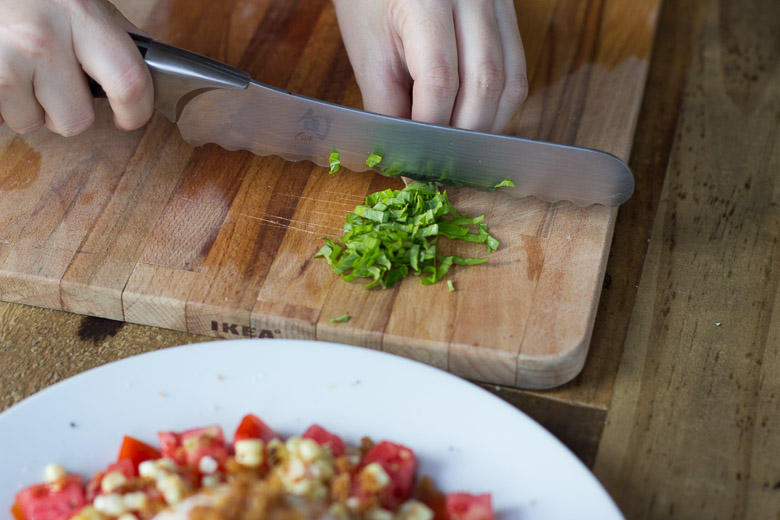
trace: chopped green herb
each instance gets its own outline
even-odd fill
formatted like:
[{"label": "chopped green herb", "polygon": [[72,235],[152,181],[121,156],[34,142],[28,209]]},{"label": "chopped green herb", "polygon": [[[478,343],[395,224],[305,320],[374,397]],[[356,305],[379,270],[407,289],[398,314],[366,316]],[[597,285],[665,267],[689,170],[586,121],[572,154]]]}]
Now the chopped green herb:
[{"label": "chopped green herb", "polygon": [[455,288],[452,281],[450,280],[448,280],[447,283],[448,288],[450,292],[455,292]]},{"label": "chopped green herb", "polygon": [[504,180],[497,184],[494,188],[508,187],[512,188],[516,188],[516,187],[512,180],[507,176]]},{"label": "chopped green herb", "polygon": [[328,238],[323,238],[325,244],[315,256],[324,258],[343,279],[350,282],[358,278],[369,278],[366,289],[378,285],[383,288],[391,287],[398,281],[410,274],[418,275],[425,286],[443,278],[453,265],[468,266],[485,262],[487,258],[468,258],[442,255],[436,246],[437,240],[441,237],[485,244],[486,250],[492,252],[498,248],[499,242],[488,233],[483,216],[473,218],[459,215],[448,199],[446,192],[440,192],[434,183],[415,182],[401,190],[386,190],[367,195],[364,205],[357,206],[354,211],[346,216],[343,236],[339,244]]},{"label": "chopped green herb", "polygon": [[338,317],[332,318],[328,318],[329,323],[330,322],[337,323],[344,323],[348,322],[351,318],[349,314],[345,314],[343,315]]},{"label": "chopped green herb", "polygon": [[380,164],[382,160],[382,156],[375,154],[371,154],[366,161],[366,165],[373,168],[374,167]]},{"label": "chopped green herb", "polygon": [[331,174],[335,173],[339,170],[340,166],[340,155],[338,151],[334,148],[331,154],[329,159],[330,169],[329,173]]}]

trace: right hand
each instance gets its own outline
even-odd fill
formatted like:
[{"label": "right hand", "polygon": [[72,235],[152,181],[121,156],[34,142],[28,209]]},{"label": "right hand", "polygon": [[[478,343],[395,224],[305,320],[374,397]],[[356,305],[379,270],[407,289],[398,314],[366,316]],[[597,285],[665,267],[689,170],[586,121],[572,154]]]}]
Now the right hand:
[{"label": "right hand", "polygon": [[0,121],[19,134],[31,133],[44,125],[53,132],[66,136],[73,136],[86,130],[94,121],[94,105],[85,73],[98,82],[105,91],[113,112],[116,127],[126,130],[138,129],[150,119],[153,109],[153,87],[149,71],[127,31],[141,32],[106,0],[0,0]]}]

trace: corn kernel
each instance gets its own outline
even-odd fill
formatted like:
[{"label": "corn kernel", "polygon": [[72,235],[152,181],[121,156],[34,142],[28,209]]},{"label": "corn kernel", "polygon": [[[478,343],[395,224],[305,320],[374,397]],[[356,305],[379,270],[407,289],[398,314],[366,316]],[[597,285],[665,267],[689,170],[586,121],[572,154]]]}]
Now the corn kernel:
[{"label": "corn kernel", "polygon": [[94,500],[93,504],[95,509],[100,512],[113,516],[118,516],[126,512],[124,501],[121,495],[114,493],[109,493],[111,494],[98,495]]},{"label": "corn kernel", "polygon": [[148,498],[145,492],[132,492],[124,494],[123,497],[124,503],[127,510],[134,510],[136,511],[145,509],[148,505]]},{"label": "corn kernel", "polygon": [[123,473],[119,471],[112,471],[103,476],[101,483],[101,491],[104,493],[111,493],[121,486],[127,482],[127,479]]},{"label": "corn kernel", "polygon": [[371,482],[370,489],[376,491],[383,489],[390,483],[390,478],[381,465],[377,462],[372,462],[363,468],[361,472],[361,478],[367,478]]},{"label": "corn kernel", "polygon": [[67,472],[63,466],[59,464],[53,463],[45,466],[44,471],[44,479],[46,483],[52,483],[66,476]]},{"label": "corn kernel", "polygon": [[93,506],[89,505],[83,508],[75,515],[70,520],[104,520],[105,516],[94,508]]},{"label": "corn kernel", "polygon": [[235,460],[240,464],[247,467],[254,468],[258,467],[263,463],[264,457],[264,444],[262,440],[258,439],[244,439],[235,443]]},{"label": "corn kernel", "polygon": [[199,469],[201,473],[206,474],[212,474],[216,472],[219,466],[217,460],[210,456],[205,456],[200,459],[199,464]]},{"label": "corn kernel", "polygon": [[423,503],[416,500],[410,500],[401,505],[397,516],[397,520],[432,520],[434,516],[433,511]]}]

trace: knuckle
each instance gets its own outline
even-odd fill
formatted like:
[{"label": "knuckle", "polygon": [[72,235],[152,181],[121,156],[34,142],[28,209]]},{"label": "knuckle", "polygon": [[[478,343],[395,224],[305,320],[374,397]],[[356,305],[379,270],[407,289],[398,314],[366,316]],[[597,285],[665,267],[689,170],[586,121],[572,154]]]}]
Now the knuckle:
[{"label": "knuckle", "polygon": [[151,83],[149,71],[143,63],[133,63],[121,73],[114,84],[113,93],[114,99],[123,104],[132,104],[142,100],[147,90],[151,88]]},{"label": "knuckle", "polygon": [[512,105],[519,106],[526,100],[529,90],[528,81],[526,75],[522,74],[511,78],[507,81],[504,87],[504,95],[507,102]]},{"label": "knuckle", "polygon": [[452,96],[458,91],[459,85],[459,80],[457,70],[448,64],[438,64],[427,69],[420,80],[426,90],[438,95]]},{"label": "knuckle", "polygon": [[36,21],[34,20],[27,23],[17,23],[13,28],[13,38],[21,54],[27,59],[38,61],[50,61],[53,57],[56,51],[52,36],[52,29],[44,22],[40,20]]},{"label": "knuckle", "polygon": [[466,87],[475,94],[482,98],[491,98],[498,97],[505,88],[505,81],[503,65],[495,61],[490,61],[483,63],[470,74],[466,82]]},{"label": "knuckle", "polygon": [[19,86],[21,82],[21,76],[16,70],[9,65],[4,65],[2,61],[0,61],[0,92],[13,89]]}]

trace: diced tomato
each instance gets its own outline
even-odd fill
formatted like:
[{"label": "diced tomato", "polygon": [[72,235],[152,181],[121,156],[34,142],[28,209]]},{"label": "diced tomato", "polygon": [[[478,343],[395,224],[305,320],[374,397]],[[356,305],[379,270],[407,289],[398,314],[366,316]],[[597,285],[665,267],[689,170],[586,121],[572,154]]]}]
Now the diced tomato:
[{"label": "diced tomato", "polygon": [[179,433],[168,431],[158,432],[158,438],[160,445],[162,457],[173,460],[177,465],[184,465],[186,462],[186,455],[182,443],[182,438],[181,433]]},{"label": "diced tomato", "polygon": [[[382,441],[375,445],[365,454],[358,467],[358,473],[366,466],[374,462],[378,462],[390,478],[390,483],[379,495],[381,505],[386,509],[393,510],[400,504],[408,499],[412,493],[416,469],[416,457],[412,450],[404,446],[388,441]],[[355,495],[359,497],[365,496],[366,492],[362,488],[358,477],[356,485]]]},{"label": "diced tomato", "polygon": [[234,436],[234,444],[240,440],[253,439],[259,439],[266,443],[275,438],[282,439],[277,433],[254,414],[247,414],[242,420],[236,430]]},{"label": "diced tomato", "polygon": [[141,441],[129,436],[124,436],[122,444],[119,451],[118,460],[130,460],[137,474],[138,466],[143,462],[149,460],[155,460],[161,458],[161,452],[155,448]]},{"label": "diced tomato", "polygon": [[162,455],[173,460],[180,465],[187,465],[193,468],[198,468],[201,458],[209,456],[215,459],[221,467],[229,456],[223,432],[220,426],[216,425],[202,427],[189,430],[180,433],[172,432],[159,432],[158,435],[162,450]]},{"label": "diced tomato", "polygon": [[13,518],[16,520],[26,520],[25,516],[24,516],[18,503],[18,502],[15,501],[11,509],[11,513]]},{"label": "diced tomato", "polygon": [[62,520],[70,518],[86,505],[85,489],[79,476],[75,475],[68,475],[54,482],[32,485],[19,492],[16,496],[16,506],[23,520]]},{"label": "diced tomato", "polygon": [[494,518],[490,494],[473,495],[466,493],[448,493],[445,497],[445,507],[447,514],[449,520],[492,520]]},{"label": "diced tomato", "polygon": [[338,436],[326,430],[317,424],[312,424],[301,437],[313,440],[322,446],[328,446],[333,456],[336,457],[343,455],[345,450],[343,440]]}]

